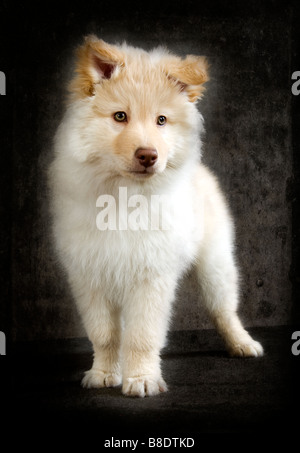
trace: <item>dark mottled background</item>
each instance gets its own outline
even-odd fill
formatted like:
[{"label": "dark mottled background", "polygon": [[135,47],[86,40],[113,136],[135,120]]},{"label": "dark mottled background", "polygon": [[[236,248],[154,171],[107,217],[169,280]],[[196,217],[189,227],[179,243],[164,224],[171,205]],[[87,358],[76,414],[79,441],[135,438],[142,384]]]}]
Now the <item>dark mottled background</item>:
[{"label": "dark mottled background", "polygon": [[[61,271],[54,259],[49,238],[49,223],[45,174],[51,154],[51,141],[62,114],[65,84],[71,74],[73,50],[85,34],[94,33],[113,43],[126,40],[131,44],[149,48],[162,44],[179,54],[193,53],[206,55],[209,59],[211,79],[199,108],[205,117],[204,160],[217,174],[228,197],[236,222],[237,254],[242,280],[240,314],[246,326],[268,326],[296,324],[299,312],[297,301],[299,278],[297,274],[298,229],[299,145],[299,100],[291,94],[291,74],[300,68],[297,64],[298,26],[299,8],[294,1],[217,1],[151,2],[151,6],[141,2],[111,2],[99,1],[73,2],[66,6],[54,2],[30,4],[2,1],[0,22],[0,70],[5,72],[7,80],[7,95],[0,97],[1,141],[0,163],[1,179],[0,293],[1,297],[0,328],[10,340],[22,340],[78,337],[84,334]],[[179,330],[208,328],[210,324],[198,303],[199,295],[194,275],[191,271],[183,281],[175,306],[172,329]]]}]

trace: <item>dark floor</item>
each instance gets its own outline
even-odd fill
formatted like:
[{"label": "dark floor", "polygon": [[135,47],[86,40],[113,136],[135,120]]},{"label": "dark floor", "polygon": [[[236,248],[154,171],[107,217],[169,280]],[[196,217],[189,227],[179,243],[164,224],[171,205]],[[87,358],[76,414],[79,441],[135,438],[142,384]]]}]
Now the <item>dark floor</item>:
[{"label": "dark floor", "polygon": [[220,340],[215,331],[177,332],[170,335],[169,345],[163,352],[163,373],[169,387],[169,392],[155,397],[142,399],[125,397],[121,393],[120,387],[112,389],[84,389],[79,385],[83,372],[90,367],[92,360],[90,343],[84,339],[40,343],[20,344],[14,347],[11,361],[12,379],[12,392],[8,399],[12,423],[16,426],[43,427],[55,430],[57,426],[76,434],[77,430],[94,432],[95,426],[100,445],[108,438],[131,434],[131,438],[141,439],[159,435],[165,437],[196,437],[202,433],[245,432],[293,432],[300,420],[297,410],[300,355],[294,357],[291,351],[293,328],[275,327],[251,329],[253,337],[262,342],[265,349],[265,357],[254,359],[236,359],[228,357]]}]

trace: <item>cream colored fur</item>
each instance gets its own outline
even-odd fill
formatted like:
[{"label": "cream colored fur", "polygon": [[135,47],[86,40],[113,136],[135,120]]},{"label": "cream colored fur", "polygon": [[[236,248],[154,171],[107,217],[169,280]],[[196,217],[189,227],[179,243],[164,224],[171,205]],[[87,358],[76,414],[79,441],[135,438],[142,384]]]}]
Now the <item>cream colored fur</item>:
[{"label": "cream colored fur", "polygon": [[[81,384],[86,387],[116,386],[122,383],[123,394],[135,396],[154,395],[167,389],[160,370],[160,350],[164,345],[178,280],[191,264],[196,267],[203,296],[202,300],[224,340],[230,354],[236,356],[260,356],[263,352],[261,345],[252,339],[244,329],[237,315],[238,299],[238,275],[233,253],[233,223],[215,177],[200,163],[201,146],[200,135],[203,129],[203,120],[195,105],[203,90],[203,84],[208,80],[206,60],[201,57],[189,56],[183,59],[170,54],[162,48],[148,52],[125,45],[113,46],[90,36],[78,51],[76,75],[71,85],[71,95],[65,116],[56,135],[54,159],[50,169],[50,182],[52,194],[53,229],[57,251],[67,273],[72,292],[89,338],[94,347],[94,362],[91,370],[87,371]],[[167,227],[159,230],[99,230],[95,224],[99,210],[96,204],[99,195],[112,195],[117,201],[120,187],[126,187],[128,195],[142,195],[150,202],[151,195],[164,195],[168,201],[164,206],[164,219]],[[135,152],[139,147],[157,150],[157,161],[148,174],[134,173],[136,167]],[[114,119],[115,112],[125,112],[128,120],[120,123]],[[157,118],[163,114],[167,119],[163,126],[157,125]]]}]

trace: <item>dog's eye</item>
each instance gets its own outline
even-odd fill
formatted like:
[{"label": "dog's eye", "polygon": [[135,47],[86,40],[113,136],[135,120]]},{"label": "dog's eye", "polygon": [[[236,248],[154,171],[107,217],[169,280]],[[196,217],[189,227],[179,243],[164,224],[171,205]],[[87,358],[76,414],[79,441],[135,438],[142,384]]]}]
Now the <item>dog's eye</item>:
[{"label": "dog's eye", "polygon": [[127,116],[125,112],[119,111],[121,112],[116,112],[113,117],[114,117],[114,119],[118,122],[123,122],[127,121]]},{"label": "dog's eye", "polygon": [[159,117],[158,115],[157,121],[157,125],[164,126],[167,120],[167,118],[165,116],[161,115]]}]

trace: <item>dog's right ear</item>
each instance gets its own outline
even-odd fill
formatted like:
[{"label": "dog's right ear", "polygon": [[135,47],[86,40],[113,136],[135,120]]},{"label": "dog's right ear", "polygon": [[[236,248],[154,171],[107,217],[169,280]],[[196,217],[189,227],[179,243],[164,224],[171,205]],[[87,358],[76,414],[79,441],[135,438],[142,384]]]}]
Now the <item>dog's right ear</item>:
[{"label": "dog's right ear", "polygon": [[78,48],[77,53],[76,71],[77,75],[71,83],[69,88],[71,92],[79,96],[80,97],[93,96],[95,91],[95,85],[106,79],[110,79],[114,75],[116,75],[118,71],[124,64],[124,57],[121,51],[115,46],[109,44],[90,34],[85,40],[84,44]]}]

